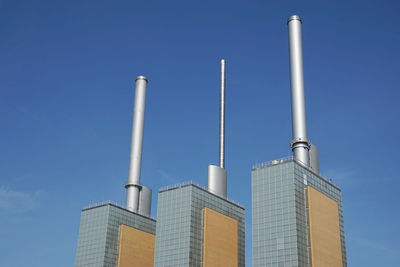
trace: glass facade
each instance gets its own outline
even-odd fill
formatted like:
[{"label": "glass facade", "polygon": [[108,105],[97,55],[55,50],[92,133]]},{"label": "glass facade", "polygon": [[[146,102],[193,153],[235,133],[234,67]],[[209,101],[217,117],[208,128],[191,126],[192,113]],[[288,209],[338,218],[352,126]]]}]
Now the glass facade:
[{"label": "glass facade", "polygon": [[339,209],[339,221],[343,266],[347,266],[342,205],[341,191],[338,186],[295,161],[291,160],[272,161],[271,163],[254,167],[252,171],[252,238],[253,266],[270,266],[285,267],[292,266],[300,267],[311,266],[309,247],[309,234],[306,187],[311,186],[337,202]]},{"label": "glass facade", "polygon": [[244,208],[239,205],[211,193],[200,186],[191,183],[186,185],[175,186],[168,189],[160,190],[158,197],[157,219],[156,240],[155,255],[154,266],[160,267],[173,266],[203,266],[203,259],[202,255],[203,243],[203,209],[207,207],[238,221],[238,260],[239,266],[245,266],[245,229]]},{"label": "glass facade", "polygon": [[155,235],[156,222],[155,220],[129,211],[114,204],[108,203],[82,209],[75,266],[98,267],[113,266],[117,266],[118,260],[119,232],[120,225],[124,224]]}]

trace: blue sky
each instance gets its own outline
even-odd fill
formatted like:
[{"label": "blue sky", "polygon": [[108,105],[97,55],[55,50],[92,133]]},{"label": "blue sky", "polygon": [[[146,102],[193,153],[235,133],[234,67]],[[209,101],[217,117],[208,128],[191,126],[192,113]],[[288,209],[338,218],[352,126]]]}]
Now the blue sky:
[{"label": "blue sky", "polygon": [[218,164],[218,115],[220,58],[227,60],[226,168],[228,172],[228,196],[246,207],[246,264],[251,267],[251,168],[253,164],[290,155],[291,126],[287,28],[286,20],[289,15],[298,14],[303,18],[303,46],[307,115],[309,139],[319,147],[321,173],[341,186],[343,193],[344,217],[349,266],[400,266],[399,199],[399,97],[400,31],[398,25],[399,4],[394,1],[117,1],[0,1],[0,266],[70,266],[74,265],[81,207],[105,200],[125,204],[124,184],[127,180],[135,77],[143,74],[149,78],[145,123],[141,182],[153,189],[152,215],[156,216],[157,192],[160,187],[188,180],[206,185],[207,164]]}]

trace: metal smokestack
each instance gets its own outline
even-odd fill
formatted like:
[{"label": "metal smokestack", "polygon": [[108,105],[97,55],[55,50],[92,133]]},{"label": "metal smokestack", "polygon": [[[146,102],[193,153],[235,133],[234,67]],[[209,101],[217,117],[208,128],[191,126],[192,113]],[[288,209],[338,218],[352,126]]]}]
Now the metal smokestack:
[{"label": "metal smokestack", "polygon": [[287,21],[289,34],[290,73],[291,95],[292,121],[292,131],[293,139],[290,144],[294,155],[294,159],[299,161],[309,167],[309,155],[310,143],[307,138],[305,102],[304,91],[303,63],[302,52],[301,20],[300,16],[294,15],[289,17]]},{"label": "metal smokestack", "polygon": [[225,167],[225,61],[223,58],[221,61],[221,82],[220,103],[220,167],[223,168]]},{"label": "metal smokestack", "polygon": [[220,166],[210,165],[208,167],[208,191],[221,197],[226,198],[227,196],[227,173],[224,168],[225,164],[225,61],[223,58],[221,61],[221,78],[220,103],[220,154],[219,160],[220,162]]},{"label": "metal smokestack", "polygon": [[135,212],[139,212],[139,204],[140,192],[142,187],[140,184],[141,160],[142,158],[142,145],[143,135],[144,117],[145,107],[146,89],[147,81],[146,77],[142,76],[137,76],[136,81],[134,108],[133,120],[132,137],[131,145],[130,162],[129,170],[128,183],[124,186],[127,190],[126,207],[129,210]]}]

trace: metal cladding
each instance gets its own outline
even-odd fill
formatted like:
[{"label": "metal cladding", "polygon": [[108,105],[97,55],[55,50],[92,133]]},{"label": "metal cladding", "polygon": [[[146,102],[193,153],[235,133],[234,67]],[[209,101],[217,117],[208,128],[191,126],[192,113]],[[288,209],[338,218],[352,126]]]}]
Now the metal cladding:
[{"label": "metal cladding", "polygon": [[223,58],[221,61],[221,82],[220,103],[220,167],[223,168],[225,167],[225,61]]},{"label": "metal cladding", "polygon": [[[126,207],[129,211],[137,212],[141,209],[139,207],[140,199],[140,194],[143,187],[140,184],[140,178],[141,166],[142,152],[143,130],[144,123],[145,103],[146,93],[147,79],[143,76],[138,76],[136,79],[135,98],[134,105],[133,124],[132,133],[130,160],[128,182],[125,186],[127,190]],[[151,195],[151,189],[150,192]]]},{"label": "metal cladding", "polygon": [[209,165],[208,168],[208,191],[221,197],[226,198],[227,194],[227,174],[226,170],[218,166],[213,165]]},{"label": "metal cladding", "polygon": [[147,187],[142,185],[141,187],[139,199],[139,206],[138,213],[145,216],[150,217],[151,209],[151,205],[152,191],[151,189]]},{"label": "metal cladding", "polygon": [[318,149],[314,144],[310,144],[309,159],[310,157],[310,168],[315,172],[319,174],[319,164],[318,153]]},{"label": "metal cladding", "polygon": [[221,79],[220,102],[220,150],[219,156],[220,166],[210,165],[208,167],[208,191],[221,197],[226,198],[227,196],[227,173],[225,169],[224,170],[225,164],[225,61],[223,58],[221,61]]},{"label": "metal cladding", "polygon": [[302,47],[301,24],[301,18],[295,15],[290,17],[289,17],[287,22],[289,30],[289,43],[290,65],[291,102],[292,112],[292,131],[293,139],[291,142],[291,147],[294,154],[294,159],[303,163],[304,165],[309,166],[309,154],[310,144],[307,138],[305,102],[304,91],[304,81],[303,68]]}]

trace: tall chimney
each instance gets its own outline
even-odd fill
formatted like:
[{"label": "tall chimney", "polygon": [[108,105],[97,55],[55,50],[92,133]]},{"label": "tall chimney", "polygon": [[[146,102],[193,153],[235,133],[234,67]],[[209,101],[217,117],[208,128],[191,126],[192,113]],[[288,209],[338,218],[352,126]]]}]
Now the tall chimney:
[{"label": "tall chimney", "polygon": [[208,191],[221,197],[226,198],[227,196],[227,173],[224,168],[225,164],[225,61],[223,58],[221,61],[221,81],[220,86],[221,84],[220,97],[220,147],[219,156],[220,166],[210,165],[208,167]]},{"label": "tall chimney", "polygon": [[221,79],[220,106],[220,167],[223,168],[225,167],[225,61],[223,58],[221,61]]},{"label": "tall chimney", "polygon": [[288,18],[287,22],[289,30],[289,43],[290,65],[291,102],[292,116],[292,131],[293,139],[290,144],[294,155],[294,159],[303,163],[304,165],[309,166],[309,155],[310,143],[307,138],[306,119],[304,88],[303,66],[302,49],[301,22],[302,24],[301,17],[294,15]]},{"label": "tall chimney", "polygon": [[140,184],[141,161],[142,157],[142,148],[143,132],[144,120],[145,104],[147,79],[143,76],[137,76],[136,81],[134,108],[133,120],[132,137],[131,145],[130,162],[129,170],[128,183],[124,186],[127,190],[126,204],[126,208],[131,211],[135,212],[139,212],[139,206],[140,192],[142,188]]}]

